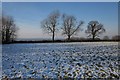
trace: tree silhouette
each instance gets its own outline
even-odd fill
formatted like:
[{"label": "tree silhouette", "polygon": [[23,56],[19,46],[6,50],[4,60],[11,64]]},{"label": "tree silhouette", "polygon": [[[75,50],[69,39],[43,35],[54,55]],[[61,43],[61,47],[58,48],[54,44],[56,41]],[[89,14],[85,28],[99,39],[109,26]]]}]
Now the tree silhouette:
[{"label": "tree silhouette", "polygon": [[106,31],[103,26],[102,24],[101,24],[97,21],[91,21],[88,23],[87,30],[84,32],[88,34],[88,37],[91,37],[92,35],[92,40],[95,40],[96,37],[100,37],[98,36]]},{"label": "tree silhouette", "polygon": [[60,16],[59,11],[53,11],[48,17],[41,22],[41,27],[46,31],[49,33],[52,33],[52,40],[54,43],[55,32],[57,28],[56,28],[58,24],[58,20],[59,16]]},{"label": "tree silhouette", "polygon": [[83,23],[83,21],[80,21],[78,24],[76,18],[73,16],[69,16],[64,14],[63,17],[63,22],[62,27],[63,33],[62,34],[67,36],[68,37],[68,41],[70,41],[71,36],[75,34],[77,34],[77,33],[80,29],[80,27]]},{"label": "tree silhouette", "polygon": [[120,35],[116,35],[112,37],[112,40],[119,40],[120,42]]},{"label": "tree silhouette", "polygon": [[104,40],[109,40],[109,37],[108,36],[104,36],[103,39]]},{"label": "tree silhouette", "polygon": [[17,35],[16,33],[18,29],[18,26],[17,28],[13,18],[10,16],[4,16],[3,14],[2,19],[2,27],[1,25],[2,29],[2,32],[1,30],[2,36],[2,43],[8,43],[14,41]]}]

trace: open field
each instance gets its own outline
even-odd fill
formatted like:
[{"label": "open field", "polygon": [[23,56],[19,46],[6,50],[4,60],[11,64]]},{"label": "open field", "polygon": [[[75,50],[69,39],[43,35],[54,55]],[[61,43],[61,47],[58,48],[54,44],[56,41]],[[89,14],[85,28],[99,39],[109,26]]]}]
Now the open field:
[{"label": "open field", "polygon": [[74,42],[72,43],[39,43],[19,44],[6,44],[2,46],[2,70],[3,78],[6,76],[10,78],[54,78],[61,78],[59,77],[66,78],[117,78],[118,80],[119,74],[118,69],[119,71],[118,57],[119,59],[118,52],[118,42]]}]

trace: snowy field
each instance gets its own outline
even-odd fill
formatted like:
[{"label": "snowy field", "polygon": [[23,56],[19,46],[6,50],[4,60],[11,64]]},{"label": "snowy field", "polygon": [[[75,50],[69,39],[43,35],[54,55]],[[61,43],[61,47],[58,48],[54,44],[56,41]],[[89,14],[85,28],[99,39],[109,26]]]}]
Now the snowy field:
[{"label": "snowy field", "polygon": [[3,45],[2,60],[2,76],[3,78],[6,76],[10,78],[31,78],[29,77],[36,78],[60,78],[58,77],[67,78],[117,78],[119,77],[118,66],[119,66],[118,61],[118,42],[78,42],[74,43],[48,43],[20,44],[11,44]]}]

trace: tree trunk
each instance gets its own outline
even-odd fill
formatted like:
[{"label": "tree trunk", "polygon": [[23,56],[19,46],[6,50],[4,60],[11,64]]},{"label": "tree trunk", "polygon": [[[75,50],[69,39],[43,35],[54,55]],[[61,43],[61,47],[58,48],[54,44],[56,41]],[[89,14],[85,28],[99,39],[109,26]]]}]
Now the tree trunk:
[{"label": "tree trunk", "polygon": [[10,39],[9,31],[10,30],[6,29],[6,41],[4,42],[9,43]]},{"label": "tree trunk", "polygon": [[68,41],[70,41],[70,35],[68,35]]},{"label": "tree trunk", "polygon": [[52,40],[54,43],[54,32],[53,30]]},{"label": "tree trunk", "polygon": [[93,34],[92,40],[94,41],[95,37]]}]

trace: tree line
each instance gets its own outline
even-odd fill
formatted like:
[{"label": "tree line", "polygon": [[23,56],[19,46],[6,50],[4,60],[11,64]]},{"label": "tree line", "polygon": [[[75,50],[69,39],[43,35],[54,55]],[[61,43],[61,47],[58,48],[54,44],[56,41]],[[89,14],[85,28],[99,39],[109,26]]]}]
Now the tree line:
[{"label": "tree line", "polygon": [[2,40],[2,43],[8,43],[12,42],[16,39],[17,35],[17,33],[18,27],[17,27],[13,18],[14,17],[2,15],[2,17],[0,17],[0,21],[2,25],[0,25],[0,29],[1,27],[0,32]]},{"label": "tree line", "polygon": [[[61,29],[62,31],[62,35],[68,36],[67,37],[67,41],[69,41],[72,39],[70,38],[74,36],[72,35],[76,35],[77,33],[82,31],[81,26],[85,23],[82,21],[77,21],[77,18],[75,16],[71,15],[63,14],[61,15],[59,11],[53,11],[53,12],[49,14],[47,18],[41,21],[41,25],[40,25],[43,30],[44,31],[48,33],[51,33],[52,35],[52,40],[54,43],[55,39],[55,35],[58,29]],[[2,15],[4,16],[0,17],[0,24],[2,24],[0,28],[0,32],[1,36],[0,36],[2,39],[2,43],[9,43],[15,41],[15,40],[17,36],[17,32],[19,28],[17,27],[13,18],[14,17],[8,16]],[[100,34],[102,34],[106,32],[106,30],[103,25],[104,24],[102,24],[97,21],[90,21],[87,26],[87,30],[86,28],[85,32],[88,37],[90,37],[90,39],[94,41],[94,40],[100,36]],[[114,35],[113,40],[117,40],[120,39],[120,36],[115,36]],[[109,40],[109,37],[108,36],[104,36],[104,38],[105,40]],[[60,20],[61,18],[62,20]],[[61,21],[61,25],[60,22]]]}]

